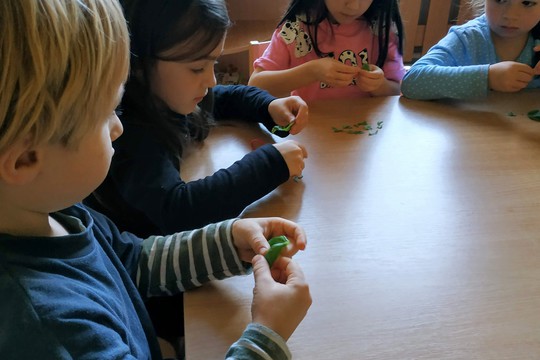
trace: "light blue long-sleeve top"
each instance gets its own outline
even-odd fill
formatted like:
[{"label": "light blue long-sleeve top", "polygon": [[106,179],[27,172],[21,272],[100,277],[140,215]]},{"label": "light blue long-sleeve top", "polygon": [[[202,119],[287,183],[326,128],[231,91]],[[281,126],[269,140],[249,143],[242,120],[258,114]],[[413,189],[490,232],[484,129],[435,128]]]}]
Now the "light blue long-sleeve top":
[{"label": "light blue long-sleeve top", "polygon": [[[446,98],[465,99],[485,97],[489,92],[488,78],[488,69],[490,64],[494,64],[501,61],[497,55],[492,41],[489,26],[485,15],[481,16],[462,25],[451,27],[447,35],[436,44],[422,57],[413,64],[402,81],[401,90],[405,97],[424,100]],[[532,65],[534,54],[533,48],[536,44],[540,44],[540,40],[534,40],[530,34],[527,43],[523,50],[515,61]],[[528,84],[527,88],[540,88],[540,79],[537,77]]]}]

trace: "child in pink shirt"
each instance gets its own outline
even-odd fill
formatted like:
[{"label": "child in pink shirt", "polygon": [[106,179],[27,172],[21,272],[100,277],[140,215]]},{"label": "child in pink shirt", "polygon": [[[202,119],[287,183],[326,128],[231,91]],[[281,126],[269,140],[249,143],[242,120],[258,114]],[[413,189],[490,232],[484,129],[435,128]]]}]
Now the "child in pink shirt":
[{"label": "child in pink shirt", "polygon": [[270,43],[263,55],[254,62],[254,71],[248,84],[265,89],[275,96],[298,95],[307,101],[333,98],[400,95],[400,83],[405,73],[402,57],[403,28],[397,0],[292,0],[284,16],[273,35]]}]

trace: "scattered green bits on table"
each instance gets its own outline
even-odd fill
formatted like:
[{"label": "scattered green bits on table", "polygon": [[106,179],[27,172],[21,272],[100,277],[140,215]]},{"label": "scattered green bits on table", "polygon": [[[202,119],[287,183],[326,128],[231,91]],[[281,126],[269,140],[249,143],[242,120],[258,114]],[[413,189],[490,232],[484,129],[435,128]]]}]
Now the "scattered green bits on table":
[{"label": "scattered green bits on table", "polygon": [[359,135],[359,134],[363,134],[367,131],[369,136],[377,135],[378,130],[382,129],[383,125],[383,121],[378,121],[376,124],[376,129],[377,130],[373,131],[373,126],[366,121],[361,121],[363,122],[358,122],[351,125],[347,124],[340,127],[332,127],[332,131],[335,133],[343,133]]},{"label": "scattered green bits on table", "polygon": [[275,261],[279,256],[282,249],[283,248],[287,246],[291,242],[285,236],[281,235],[281,236],[274,237],[269,240],[268,240],[270,247],[268,251],[265,255],[265,257],[270,267],[272,267],[272,266]]}]

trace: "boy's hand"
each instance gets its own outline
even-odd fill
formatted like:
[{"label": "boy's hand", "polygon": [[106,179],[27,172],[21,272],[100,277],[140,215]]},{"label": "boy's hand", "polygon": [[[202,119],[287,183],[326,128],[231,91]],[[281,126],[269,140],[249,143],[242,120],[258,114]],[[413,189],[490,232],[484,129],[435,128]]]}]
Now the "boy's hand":
[{"label": "boy's hand", "polygon": [[297,96],[289,96],[289,97],[274,99],[269,105],[268,110],[272,118],[277,125],[283,126],[287,126],[290,122],[295,121],[289,132],[294,135],[299,133],[308,123],[308,107],[305,101],[301,98]]},{"label": "boy's hand", "polygon": [[255,281],[255,287],[253,292],[252,315],[253,321],[272,329],[287,341],[297,327],[303,319],[312,303],[308,285],[301,269],[292,259],[284,257],[278,258],[270,271],[267,261],[264,257],[257,255],[252,259]]},{"label": "boy's hand", "polygon": [[359,68],[356,84],[361,90],[367,92],[371,92],[375,91],[381,87],[384,83],[386,81],[383,70],[376,65],[370,64],[370,69],[369,71]]},{"label": "boy's hand", "polygon": [[255,254],[260,254],[264,255],[269,249],[268,239],[277,236],[283,235],[287,237],[291,243],[281,251],[281,255],[287,257],[291,257],[299,250],[304,250],[306,246],[307,241],[305,233],[302,227],[291,221],[285,219],[274,217],[276,218],[249,218],[236,220],[233,224],[232,231],[234,245],[238,248],[238,253],[241,260],[246,262],[250,262]]},{"label": "boy's hand", "polygon": [[512,61],[506,61],[494,64],[489,66],[488,75],[488,80],[490,89],[503,92],[516,92],[526,87],[535,74],[535,70],[529,66],[525,64]]},{"label": "boy's hand", "polygon": [[358,73],[358,68],[353,66],[344,64],[339,61],[329,57],[319,59],[310,61],[312,77],[316,81],[322,82],[332,87],[345,87],[352,83],[353,79]]}]

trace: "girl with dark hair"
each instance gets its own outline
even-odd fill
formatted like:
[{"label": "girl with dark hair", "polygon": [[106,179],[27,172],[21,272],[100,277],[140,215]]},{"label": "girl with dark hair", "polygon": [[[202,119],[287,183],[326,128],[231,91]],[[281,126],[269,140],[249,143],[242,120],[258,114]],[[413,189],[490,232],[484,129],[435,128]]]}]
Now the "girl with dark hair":
[{"label": "girl with dark hair", "polygon": [[402,86],[403,95],[409,98],[424,100],[447,98],[462,99],[481,98],[487,96],[489,91],[516,92],[526,88],[540,88],[540,56],[540,2],[524,0],[471,0],[472,6],[477,9],[479,4],[484,7],[485,13],[462,25],[452,27],[446,36],[442,39],[417,61],[413,65],[405,77]]},{"label": "girl with dark hair", "polygon": [[165,234],[194,228],[239,215],[244,208],[267,194],[292,177],[301,175],[307,154],[303,146],[292,140],[262,146],[229,167],[198,181],[186,182],[180,178],[181,157],[185,148],[205,139],[214,121],[229,118],[261,123],[269,129],[276,125],[284,126],[295,120],[289,133],[296,134],[307,124],[307,105],[300,97],[275,98],[265,91],[244,85],[230,86],[216,86],[214,66],[223,49],[225,35],[231,24],[223,0],[124,0],[123,4],[131,34],[132,61],[130,74],[120,108],[120,118],[124,127],[124,137],[114,144],[115,154],[110,171],[105,181],[86,202],[108,215],[120,228],[144,237],[153,234]]},{"label": "girl with dark hair", "polygon": [[352,97],[400,95],[400,82],[405,72],[402,58],[403,28],[397,0],[292,0],[277,28],[268,47],[262,56],[254,62],[254,71],[248,84],[263,88],[277,96],[291,93],[300,96],[305,100]]},{"label": "girl with dark hair", "polygon": [[[248,86],[216,86],[214,68],[217,58],[222,54],[226,33],[231,25],[226,6],[222,0],[122,0],[131,36],[131,69],[119,111],[124,131],[123,136],[113,144],[115,151],[110,170],[104,183],[84,202],[110,217],[120,229],[144,237],[193,229],[239,215],[244,208],[267,194],[292,177],[301,175],[307,154],[303,145],[291,140],[263,145],[229,167],[203,179],[185,183],[180,176],[181,157],[185,148],[205,139],[214,121],[229,118],[261,123],[270,129],[276,125],[284,126],[294,121],[290,134],[297,134],[306,126],[308,119],[307,104],[300,98],[294,96],[278,99],[259,89]],[[175,296],[150,299],[146,304],[158,335],[176,345],[183,332],[182,294]],[[284,137],[289,133],[276,133]]]}]

